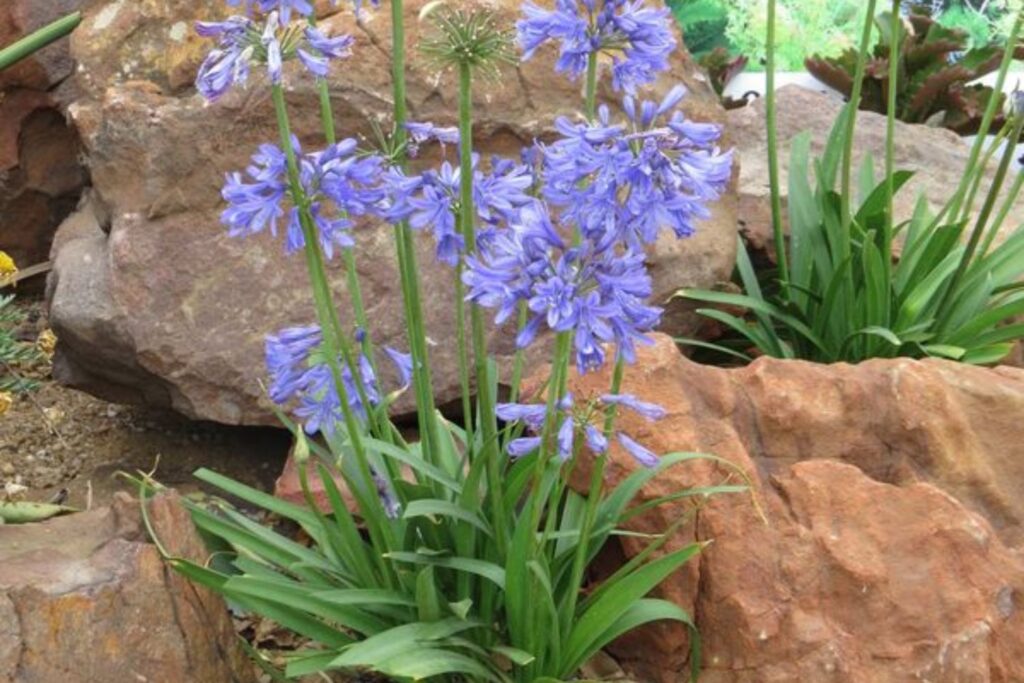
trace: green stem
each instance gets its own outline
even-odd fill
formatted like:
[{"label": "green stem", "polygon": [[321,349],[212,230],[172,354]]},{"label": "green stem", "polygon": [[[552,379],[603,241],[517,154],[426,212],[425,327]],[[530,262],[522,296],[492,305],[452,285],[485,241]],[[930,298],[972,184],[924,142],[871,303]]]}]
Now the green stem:
[{"label": "green stem", "polygon": [[464,263],[460,260],[455,269],[454,285],[456,313],[456,332],[459,360],[459,372],[464,426],[466,433],[466,443],[473,444],[473,416],[469,352],[466,335],[466,317],[465,286],[462,279],[464,268]]},{"label": "green stem", "polygon": [[861,98],[868,54],[874,23],[876,0],[868,0],[866,17],[859,47],[851,97],[847,104],[848,112],[844,142],[844,151],[842,164],[841,197],[841,218],[845,235],[848,230],[853,218],[851,211],[852,163],[854,138],[856,127],[856,120]]},{"label": "green stem", "polygon": [[71,33],[82,21],[82,12],[76,12],[57,20],[8,46],[0,51],[0,71],[9,67]]},{"label": "green stem", "polygon": [[593,122],[596,117],[596,101],[597,87],[598,65],[598,52],[591,52],[588,57],[586,77],[585,104],[585,114],[588,121]]},{"label": "green stem", "polygon": [[545,468],[556,449],[552,447],[552,439],[561,426],[561,412],[558,405],[562,398],[567,380],[571,349],[572,336],[571,332],[559,332],[556,337],[554,356],[547,388],[545,419],[541,435],[541,440],[534,469],[530,501],[533,506],[531,518],[531,529],[539,531],[540,518],[544,507],[541,501],[537,500],[540,492]]},{"label": "green stem", "polygon": [[991,161],[994,157],[1003,141],[1007,139],[1013,126],[1013,122],[1010,118],[991,141],[980,162],[976,172],[972,174],[974,177],[958,220],[965,223],[969,220],[974,207],[974,203],[982,183],[986,176],[986,172]]},{"label": "green stem", "polygon": [[789,298],[789,271],[783,222],[780,183],[777,120],[777,101],[775,89],[776,57],[776,8],[777,0],[768,0],[767,17],[766,74],[766,119],[771,207],[771,216],[775,250],[782,296],[785,301]]},{"label": "green stem", "polygon": [[1011,164],[1016,154],[1016,147],[1011,141],[1019,140],[1024,129],[1024,115],[1017,117],[1005,150],[977,220],[959,264],[945,292],[938,309],[940,318],[939,329],[944,330],[954,307],[948,306],[957,295],[957,288],[971,266],[979,244],[985,233],[989,218],[997,202]]},{"label": "green stem", "polygon": [[998,233],[998,228],[1002,226],[1010,212],[1014,207],[1017,198],[1020,194],[1024,185],[1024,170],[1020,170],[1007,196],[1005,197],[1003,205],[985,239],[979,252],[982,257],[988,253]]},{"label": "green stem", "polygon": [[[609,440],[609,449],[598,457],[593,467],[579,540],[573,560],[570,588],[571,592],[564,618],[569,621],[573,620],[585,568],[588,560],[589,540],[596,520],[597,510],[600,503],[605,471],[610,451],[610,443],[617,414],[617,407],[613,404],[608,406],[605,414],[604,431],[605,438]],[[609,394],[618,394],[621,390],[625,368],[624,360],[621,356],[616,359]]]},{"label": "green stem", "polygon": [[[418,420],[422,431],[423,449],[426,460],[433,462],[440,442],[436,417],[429,356],[423,312],[420,296],[420,282],[414,236],[407,222],[403,221],[395,227],[396,248],[409,340],[410,352],[413,357],[413,371],[414,389],[417,399]],[[407,140],[406,124],[408,116],[405,69],[406,63],[404,7],[403,0],[391,0],[392,33],[392,54],[394,141],[399,148],[404,147]],[[400,164],[403,169],[407,167],[407,160],[403,157]]]},{"label": "green stem", "polygon": [[[483,313],[478,305],[472,304],[469,308],[477,386],[478,420],[482,437],[482,457],[487,458],[488,496],[492,503],[495,524],[504,519],[503,483],[500,477],[500,467],[495,407],[488,367],[488,352]],[[459,66],[460,194],[461,227],[467,254],[475,254],[477,250],[475,227],[475,210],[473,196],[473,173],[472,66],[464,61]],[[504,533],[495,533],[500,553],[504,554],[506,540]]]},{"label": "green stem", "polygon": [[886,184],[887,214],[883,229],[883,245],[881,250],[885,272],[883,283],[886,290],[884,299],[885,311],[885,325],[888,326],[892,313],[892,251],[895,222],[895,150],[896,118],[898,102],[899,68],[899,57],[901,53],[901,37],[903,32],[901,18],[901,0],[893,0],[890,26],[891,40],[889,52],[889,74],[887,112],[886,156]]},{"label": "green stem", "polygon": [[[524,369],[525,357],[525,349],[517,347],[514,358],[510,395],[510,402],[514,403],[518,402],[521,389],[520,386]],[[519,310],[517,324],[517,336],[525,327],[529,320],[529,310],[526,302],[524,301],[519,303]]]},{"label": "green stem", "polygon": [[954,221],[959,214],[966,191],[971,181],[982,150],[987,141],[987,136],[997,111],[1000,99],[999,94],[1003,92],[1008,71],[1013,61],[1017,39],[1024,27],[1024,8],[1018,12],[1014,25],[1008,37],[1002,60],[995,84],[979,129],[960,183],[951,201],[937,220],[947,213]]},{"label": "green stem", "polygon": [[[365,491],[372,492],[376,489],[362,437],[362,427],[352,408],[344,380],[340,357],[356,377],[358,371],[351,349],[341,328],[340,321],[334,307],[316,227],[311,219],[308,200],[303,191],[294,149],[283,88],[279,85],[274,85],[271,90],[282,144],[286,156],[291,193],[298,209],[305,245],[304,251],[318,320],[321,328],[327,360],[339,399],[347,433],[355,455]],[[387,519],[381,505],[379,520]],[[373,499],[380,503],[376,496],[367,496]]]}]

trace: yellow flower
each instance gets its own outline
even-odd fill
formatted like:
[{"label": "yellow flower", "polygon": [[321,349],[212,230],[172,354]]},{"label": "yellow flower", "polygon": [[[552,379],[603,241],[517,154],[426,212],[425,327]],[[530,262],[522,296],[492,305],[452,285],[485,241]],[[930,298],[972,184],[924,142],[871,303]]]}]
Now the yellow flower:
[{"label": "yellow flower", "polygon": [[14,261],[6,252],[0,251],[0,288],[13,282],[14,278],[18,271],[17,267]]},{"label": "yellow flower", "polygon": [[0,416],[5,415],[13,405],[14,399],[12,394],[7,392],[0,392]]},{"label": "yellow flower", "polygon": [[37,348],[48,357],[52,357],[56,348],[57,338],[53,330],[48,328],[39,334],[37,341]]}]

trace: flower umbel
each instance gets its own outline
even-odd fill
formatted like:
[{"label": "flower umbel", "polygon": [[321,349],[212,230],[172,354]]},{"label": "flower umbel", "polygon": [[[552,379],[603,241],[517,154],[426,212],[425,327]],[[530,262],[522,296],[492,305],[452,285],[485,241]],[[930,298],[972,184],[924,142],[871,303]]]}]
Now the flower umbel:
[{"label": "flower umbel", "polygon": [[515,64],[511,36],[499,28],[490,12],[479,10],[468,12],[440,6],[429,15],[437,30],[437,34],[424,41],[420,49],[428,56],[445,66],[466,65],[488,77],[497,77],[501,64]]},{"label": "flower umbel", "polygon": [[[341,399],[322,349],[323,339],[320,326],[289,328],[266,338],[265,349],[266,363],[270,378],[269,395],[273,402],[282,406],[298,401],[293,412],[310,435],[320,431],[331,435],[343,421]],[[364,354],[359,359],[359,377],[362,381],[362,392],[373,409],[383,402],[378,379],[371,364]],[[353,370],[340,361],[346,394],[353,412],[361,419],[367,419],[367,406],[363,403]],[[389,348],[384,349],[394,364],[405,389],[410,382],[411,360],[409,356]]]},{"label": "flower umbel", "polygon": [[[384,176],[388,197],[382,212],[383,217],[394,223],[408,219],[412,227],[417,230],[428,229],[432,231],[437,243],[437,258],[445,263],[454,267],[464,249],[464,240],[456,225],[456,216],[459,210],[461,168],[446,161],[437,169],[429,169],[418,175],[407,175],[397,168],[389,169]],[[487,242],[494,228],[517,218],[521,208],[536,201],[527,193],[533,181],[528,168],[503,159],[495,158],[488,173],[480,169],[480,158],[474,155],[474,205],[477,218],[483,226],[479,239]],[[438,131],[447,131],[436,127],[426,128],[429,124],[417,124],[424,127],[413,130],[431,131],[431,136],[437,138]]]},{"label": "flower umbel", "polygon": [[[572,458],[575,452],[576,439],[582,433],[586,444],[595,455],[603,455],[608,451],[609,443],[606,434],[594,423],[603,419],[606,407],[613,406],[626,408],[651,421],[661,420],[667,414],[660,406],[639,400],[634,395],[608,394],[579,405],[571,394],[567,394],[559,403],[557,412],[551,417],[561,420],[556,439],[558,457],[564,462]],[[497,405],[498,417],[509,422],[523,422],[535,434],[542,433],[548,417],[544,404],[529,404],[507,403]],[[615,432],[615,437],[622,446],[637,462],[646,467],[655,467],[658,463],[658,456],[623,432]],[[541,446],[541,438],[534,436],[517,438],[509,443],[508,452],[510,457],[517,458],[528,454]]]},{"label": "flower umbel", "polygon": [[[248,78],[252,64],[265,64],[272,83],[281,84],[283,77],[283,63],[294,58],[299,59],[310,73],[319,78],[327,76],[330,60],[350,57],[353,37],[346,35],[330,37],[311,25],[290,24],[278,20],[277,12],[271,12],[261,26],[246,16],[234,16],[222,22],[196,22],[196,30],[199,35],[219,39],[218,45],[206,58],[200,67],[196,81],[197,90],[209,101],[216,101],[236,84],[244,84]],[[301,5],[301,4],[287,6],[298,9]]]},{"label": "flower umbel", "polygon": [[[298,141],[292,140],[299,166],[299,176],[304,196],[299,200],[308,204],[309,214],[317,229],[325,255],[332,259],[335,247],[350,248],[355,245],[350,234],[353,223],[350,217],[366,214],[384,196],[377,186],[383,163],[377,156],[358,156],[356,140],[346,139],[318,153],[303,154]],[[298,205],[289,185],[286,155],[279,147],[265,143],[254,156],[244,175],[238,172],[228,174],[222,194],[228,205],[220,217],[232,236],[245,236],[257,234],[267,229],[276,236],[279,220],[285,215],[287,203],[286,252],[291,253],[302,249],[305,244]]]},{"label": "flower umbel", "polygon": [[522,209],[518,220],[507,229],[499,231],[483,245],[479,257],[468,258],[464,281],[469,288],[468,298],[481,306],[497,309],[496,322],[502,324],[511,318],[522,302],[526,302],[530,315],[529,320],[516,339],[520,349],[532,343],[544,325],[556,332],[572,332],[578,369],[582,374],[605,363],[604,343],[614,342],[621,357],[630,363],[635,358],[635,342],[646,342],[645,333],[653,329],[660,319],[661,309],[647,305],[646,301],[651,295],[651,280],[646,270],[644,253],[630,248],[601,248],[587,239],[571,247],[556,230],[544,205],[538,202]]},{"label": "flower umbel", "polygon": [[616,89],[634,92],[637,87],[652,82],[658,73],[669,68],[668,57],[677,45],[671,31],[671,17],[668,8],[650,8],[645,0],[556,0],[554,9],[547,10],[529,0],[523,5],[524,18],[517,23],[519,45],[524,51],[524,59],[530,59],[541,45],[549,41],[559,41],[560,51],[556,69],[576,80],[585,72],[591,55],[597,53],[611,56],[613,83]]},{"label": "flower umbel", "polygon": [[733,151],[722,152],[717,145],[722,132],[720,125],[691,121],[677,108],[687,92],[683,86],[677,86],[659,103],[626,97],[622,105],[627,118],[623,123],[612,122],[608,107],[601,107],[597,122],[576,124],[562,117],[556,124],[562,138],[542,148],[544,197],[562,210],[562,220],[577,225],[582,233],[602,246],[619,240],[634,247],[655,242],[661,229],[668,228],[679,238],[693,235],[696,221],[710,217],[709,204],[721,198],[731,178]]}]

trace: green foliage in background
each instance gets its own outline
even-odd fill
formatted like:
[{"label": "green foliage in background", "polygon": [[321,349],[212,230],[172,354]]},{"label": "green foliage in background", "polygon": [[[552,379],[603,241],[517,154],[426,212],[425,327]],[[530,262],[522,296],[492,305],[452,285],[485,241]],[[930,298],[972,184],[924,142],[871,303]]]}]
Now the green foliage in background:
[{"label": "green foliage in background", "polygon": [[729,47],[726,31],[730,18],[729,3],[725,0],[669,0],[668,4],[680,26],[687,48],[693,54],[699,57],[717,49],[725,49]]},{"label": "green foliage in background", "polygon": [[[997,98],[989,99],[960,184],[937,215],[932,215],[925,201],[920,200],[910,221],[894,223],[894,196],[913,174],[894,169],[895,122],[898,103],[897,89],[887,90],[887,143],[885,173],[880,182],[875,179],[872,160],[867,158],[859,175],[859,193],[855,193],[851,169],[857,107],[868,65],[871,24],[866,25],[854,67],[851,101],[836,122],[822,158],[811,159],[808,134],[794,140],[789,177],[789,237],[783,233],[773,91],[767,95],[769,160],[776,272],[756,272],[741,242],[736,266],[744,294],[686,289],[677,296],[726,308],[705,308],[698,311],[730,331],[717,345],[688,339],[681,342],[747,361],[757,354],[826,362],[858,362],[869,358],[938,356],[969,363],[986,364],[1000,362],[1024,335],[1024,325],[1017,321],[1024,311],[1024,227],[1010,211],[1024,184],[1024,168],[1011,175],[1015,153],[1011,144],[1001,155],[988,193],[980,191],[998,145],[986,147],[986,136],[997,114]],[[1019,98],[996,140],[1019,139],[1024,128],[1024,98]],[[1014,53],[1008,47],[1002,55],[995,89],[1002,91]],[[880,29],[899,36],[900,16],[891,14]],[[1024,23],[1024,10],[1017,14],[1008,42],[1014,45]],[[891,82],[902,76],[895,60],[884,70]]]},{"label": "green foliage in background", "polygon": [[41,361],[41,355],[35,345],[18,341],[15,336],[15,330],[24,320],[24,315],[15,307],[13,295],[5,296],[0,294],[0,392],[21,393],[35,388],[35,383],[20,378],[15,371],[17,367]]},{"label": "green foliage in background", "polygon": [[[836,55],[854,44],[855,37],[865,17],[865,4],[859,0],[781,0],[777,7],[777,70],[782,71],[802,71],[804,59],[813,54]],[[750,58],[752,67],[757,68],[765,57],[764,38],[768,26],[765,0],[732,0],[726,36],[736,51]]]}]

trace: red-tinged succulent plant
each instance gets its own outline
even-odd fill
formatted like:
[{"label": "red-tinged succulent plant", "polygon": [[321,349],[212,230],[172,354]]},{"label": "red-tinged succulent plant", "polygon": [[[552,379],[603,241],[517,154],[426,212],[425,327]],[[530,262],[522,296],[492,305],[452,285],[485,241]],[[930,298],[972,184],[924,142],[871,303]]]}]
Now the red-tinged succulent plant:
[{"label": "red-tinged succulent plant", "polygon": [[[996,44],[968,50],[969,37],[966,32],[941,25],[922,8],[913,9],[903,23],[904,35],[900,37],[899,69],[900,73],[896,115],[900,120],[911,123],[934,123],[964,135],[976,134],[993,91],[991,87],[971,83],[999,69],[1004,47]],[[887,105],[891,46],[894,42],[891,27],[891,15],[885,12],[875,20],[881,37],[868,59],[859,109],[885,114]],[[806,60],[806,67],[816,78],[848,97],[852,94],[857,52],[852,48],[835,58],[812,57]],[[1024,43],[1016,48],[1015,59],[1024,59]],[[1000,115],[992,124],[997,131],[1004,123]],[[1002,112],[1004,102],[1000,102],[998,111]]]}]

